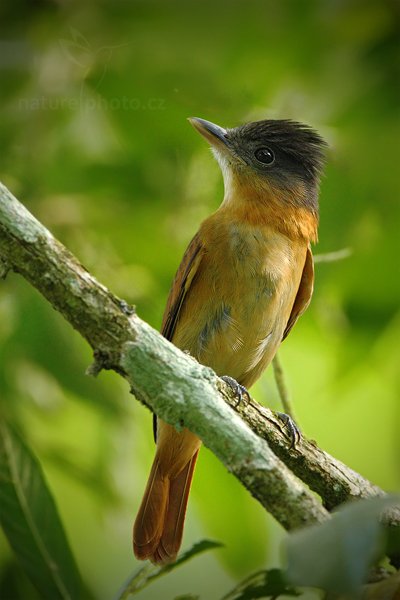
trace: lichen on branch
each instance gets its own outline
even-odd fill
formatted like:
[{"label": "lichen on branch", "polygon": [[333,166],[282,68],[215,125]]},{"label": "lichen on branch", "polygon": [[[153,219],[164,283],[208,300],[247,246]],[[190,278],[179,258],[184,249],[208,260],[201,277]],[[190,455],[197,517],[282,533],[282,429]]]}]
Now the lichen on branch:
[{"label": "lichen on branch", "polygon": [[[380,495],[384,492],[304,438],[293,450],[276,415],[253,400],[238,406],[229,387],[210,369],[203,366],[169,342],[136,315],[132,307],[114,295],[91,275],[79,261],[0,183],[0,258],[3,275],[9,269],[18,272],[42,294],[90,344],[94,352],[95,362],[91,372],[96,373],[102,368],[113,369],[127,380],[136,397],[164,420],[178,428],[187,427],[197,435],[265,508],[288,530],[330,518],[328,510],[348,499]],[[314,489],[321,497],[322,503],[309,489]]]}]

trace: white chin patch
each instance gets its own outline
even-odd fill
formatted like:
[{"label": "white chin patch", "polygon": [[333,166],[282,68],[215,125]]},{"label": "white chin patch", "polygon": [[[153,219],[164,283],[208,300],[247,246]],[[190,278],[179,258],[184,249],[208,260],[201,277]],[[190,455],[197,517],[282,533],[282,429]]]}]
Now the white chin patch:
[{"label": "white chin patch", "polygon": [[228,194],[231,187],[232,181],[232,168],[228,158],[225,153],[216,148],[212,147],[211,150],[219,165],[223,176],[225,191],[225,195]]}]

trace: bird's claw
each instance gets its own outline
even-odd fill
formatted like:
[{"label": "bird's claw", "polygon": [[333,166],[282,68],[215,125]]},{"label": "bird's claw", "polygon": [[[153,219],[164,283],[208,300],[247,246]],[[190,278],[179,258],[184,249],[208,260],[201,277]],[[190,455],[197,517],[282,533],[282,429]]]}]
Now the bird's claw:
[{"label": "bird's claw", "polygon": [[294,449],[296,445],[301,439],[302,435],[300,430],[292,418],[292,417],[285,413],[277,412],[275,413],[278,417],[283,423],[287,432],[287,434],[290,440],[290,449]]},{"label": "bird's claw", "polygon": [[247,401],[250,401],[250,395],[246,387],[240,384],[233,378],[229,376],[222,376],[221,378],[233,391],[237,400],[237,408],[241,404],[245,396],[247,399]]}]

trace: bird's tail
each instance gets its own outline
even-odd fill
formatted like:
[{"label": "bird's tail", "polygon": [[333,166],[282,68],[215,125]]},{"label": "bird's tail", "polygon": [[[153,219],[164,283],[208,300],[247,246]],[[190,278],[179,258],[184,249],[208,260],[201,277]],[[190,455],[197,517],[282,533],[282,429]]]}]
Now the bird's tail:
[{"label": "bird's tail", "polygon": [[185,515],[192,478],[198,453],[198,448],[189,461],[176,476],[163,474],[157,453],[154,460],[142,502],[133,528],[133,545],[135,556],[141,560],[150,559],[153,563],[164,564],[174,561],[181,545]]}]

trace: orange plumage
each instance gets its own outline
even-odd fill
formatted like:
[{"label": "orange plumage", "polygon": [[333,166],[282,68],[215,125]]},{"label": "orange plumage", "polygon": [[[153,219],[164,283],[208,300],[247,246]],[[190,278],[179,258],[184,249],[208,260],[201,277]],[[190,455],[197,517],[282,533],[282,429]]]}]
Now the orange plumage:
[{"label": "orange plumage", "polygon": [[[291,121],[263,121],[228,130],[200,119],[192,119],[192,124],[211,144],[222,169],[225,185],[224,201],[218,210],[204,221],[187,249],[172,285],[163,319],[162,332],[165,337],[222,376],[227,375],[248,388],[256,381],[274,357],[278,347],[310,302],[313,288],[313,262],[309,243],[317,238],[318,212],[318,185],[323,156],[323,140],[310,128]],[[192,477],[201,441],[187,429],[180,432],[157,418],[157,449],[145,492],[134,526],[133,541],[135,557],[162,564],[175,560],[181,543],[185,514]]]}]

